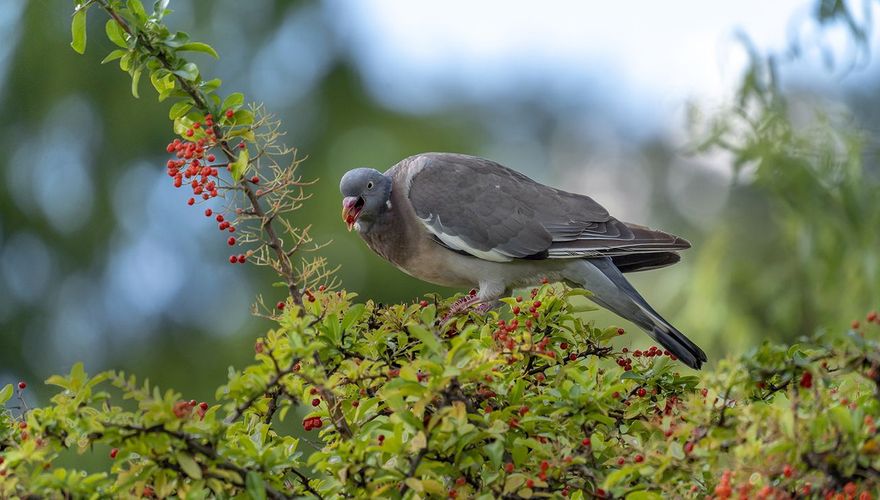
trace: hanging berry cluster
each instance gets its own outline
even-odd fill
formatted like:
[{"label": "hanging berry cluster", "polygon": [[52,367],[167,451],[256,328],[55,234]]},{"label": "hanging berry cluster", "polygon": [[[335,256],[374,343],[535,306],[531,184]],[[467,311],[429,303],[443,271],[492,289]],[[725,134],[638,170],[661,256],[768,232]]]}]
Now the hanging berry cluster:
[{"label": "hanging berry cluster", "polygon": [[[212,114],[207,114],[203,123],[195,120],[183,133],[186,139],[176,138],[167,145],[166,151],[176,156],[166,162],[167,175],[172,178],[174,187],[179,189],[187,185],[192,191],[192,197],[188,198],[186,204],[193,207],[199,200],[206,201],[219,196],[218,188],[222,181],[219,176],[221,167],[230,172],[231,166],[227,163],[216,163],[216,156],[209,150],[220,145],[216,136],[214,120]],[[221,214],[215,214],[211,207],[204,210],[205,217],[213,217],[218,225],[218,230],[231,233],[236,233],[236,227]],[[247,262],[248,254],[234,254],[229,256],[229,262],[233,264]],[[236,236],[229,236],[226,241],[229,246],[234,246],[237,241]],[[223,115],[230,121],[234,116],[234,110],[228,109]],[[257,183],[260,179],[255,175],[251,181]],[[242,141],[238,147],[242,149],[247,146]]]}]

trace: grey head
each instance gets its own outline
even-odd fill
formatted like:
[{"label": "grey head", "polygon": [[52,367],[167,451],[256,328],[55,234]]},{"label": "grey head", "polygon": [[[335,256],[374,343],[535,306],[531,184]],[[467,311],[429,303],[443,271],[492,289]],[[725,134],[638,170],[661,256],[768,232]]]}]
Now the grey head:
[{"label": "grey head", "polygon": [[340,184],[340,191],[344,198],[343,203],[342,216],[350,231],[354,226],[361,232],[366,232],[379,216],[389,208],[392,185],[391,178],[372,168],[357,168],[347,172],[342,178]]}]

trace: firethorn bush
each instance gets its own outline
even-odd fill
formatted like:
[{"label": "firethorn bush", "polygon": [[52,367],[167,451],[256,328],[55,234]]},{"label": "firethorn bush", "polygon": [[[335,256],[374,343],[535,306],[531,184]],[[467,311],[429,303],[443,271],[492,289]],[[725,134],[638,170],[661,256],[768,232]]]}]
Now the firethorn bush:
[{"label": "firethorn bush", "polygon": [[[97,9],[109,17],[104,31],[118,47],[106,58],[130,73],[135,96],[141,74],[147,73],[161,100],[174,99],[170,114],[176,138],[168,142],[165,170],[175,188],[185,191],[183,203],[194,206],[219,229],[225,245],[244,248],[229,255],[230,263],[265,265],[275,270],[288,296],[269,308],[259,299],[253,311],[273,325],[254,345],[254,363],[239,369],[232,367],[212,401],[197,401],[124,372],[108,371],[90,376],[82,364],[45,381],[58,390],[50,400],[32,408],[26,403],[27,380],[0,388],[0,498],[214,497],[227,498],[355,497],[570,498],[871,498],[880,487],[880,403],[880,320],[874,311],[842,332],[828,331],[791,346],[764,344],[738,359],[721,360],[707,373],[692,372],[641,334],[624,348],[625,330],[599,327],[589,320],[588,291],[545,284],[508,299],[496,310],[449,315],[450,307],[462,297],[427,297],[411,304],[380,305],[339,289],[321,257],[306,259],[300,253],[314,248],[306,228],[292,226],[283,217],[306,201],[309,182],[297,177],[295,151],[280,144],[280,124],[258,105],[245,106],[242,94],[218,95],[219,80],[203,80],[197,66],[180,55],[191,50],[217,56],[213,49],[161,24],[169,2],[160,0],[149,13],[138,0],[77,0],[72,26],[74,50],[85,50],[87,11]],[[104,467],[80,468],[78,457],[104,455]]]},{"label": "firethorn bush", "polygon": [[[68,374],[46,380],[60,390],[46,406],[27,409],[21,401],[0,416],[0,496],[149,497],[359,497],[364,496],[492,498],[550,496],[580,498],[740,497],[810,498],[822,495],[868,498],[880,485],[880,438],[877,434],[880,324],[875,313],[840,338],[821,337],[788,347],[766,344],[737,360],[722,360],[715,371],[699,377],[656,347],[618,348],[619,327],[600,328],[583,319],[585,291],[544,285],[485,315],[475,313],[444,319],[450,300],[381,306],[341,291],[315,290],[301,306],[290,303],[271,317],[274,327],[254,343],[255,361],[242,369],[230,368],[228,380],[216,391],[216,401],[198,402],[113,370],[89,376],[79,364]],[[69,453],[106,453],[110,464],[105,471],[88,473],[56,464]],[[7,385],[0,393],[3,403],[27,389]]]}]

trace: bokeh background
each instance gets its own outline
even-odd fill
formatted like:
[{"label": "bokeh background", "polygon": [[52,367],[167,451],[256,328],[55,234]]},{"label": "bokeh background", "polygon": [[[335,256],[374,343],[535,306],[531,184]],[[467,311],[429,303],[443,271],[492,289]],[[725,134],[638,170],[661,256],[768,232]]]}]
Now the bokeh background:
[{"label": "bokeh background", "polygon": [[[841,329],[879,302],[877,139],[880,128],[880,67],[869,57],[880,45],[880,36],[872,29],[877,3],[800,0],[717,2],[682,0],[667,2],[430,2],[331,0],[325,1],[174,1],[168,24],[216,47],[220,62],[194,55],[204,74],[223,78],[225,92],[244,91],[250,100],[262,102],[283,120],[289,143],[306,156],[303,175],[320,179],[306,208],[294,217],[314,224],[316,239],[334,241],[324,252],[348,289],[383,302],[408,301],[439,288],[410,279],[367,251],[339,220],[338,178],[357,165],[385,169],[408,155],[426,151],[456,151],[489,157],[550,185],[591,195],[620,219],[656,226],[688,238],[694,244],[677,267],[631,276],[635,284],[663,314],[707,349],[711,358],[741,353],[765,339],[791,340],[821,328]],[[209,402],[230,365],[241,366],[253,356],[253,341],[269,324],[248,314],[257,293],[273,304],[281,295],[268,274],[250,266],[229,266],[225,241],[164,177],[165,145],[172,136],[166,104],[159,104],[145,82],[139,100],[130,96],[128,75],[100,61],[110,49],[99,15],[91,16],[87,55],[78,57],[69,47],[70,2],[6,0],[0,11],[0,368],[0,385],[20,379],[38,381],[82,359],[91,373],[104,368],[124,369]],[[772,56],[776,88],[791,104],[786,115],[800,131],[821,122],[817,137],[792,150],[792,137],[765,137],[749,142],[749,127],[727,129],[727,136],[758,149],[694,148],[707,130],[689,127],[689,115],[723,119],[750,84],[756,60]],[[596,313],[598,322],[623,324],[611,315]],[[635,345],[647,345],[646,337],[626,336]]]}]

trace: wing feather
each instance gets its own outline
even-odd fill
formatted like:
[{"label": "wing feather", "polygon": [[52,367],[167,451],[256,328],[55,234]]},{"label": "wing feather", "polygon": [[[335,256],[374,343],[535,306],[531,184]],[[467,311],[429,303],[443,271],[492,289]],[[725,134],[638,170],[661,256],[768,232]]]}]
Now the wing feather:
[{"label": "wing feather", "polygon": [[645,253],[674,252],[691,246],[684,240],[673,235],[616,220],[600,205],[589,197],[559,190],[538,183],[522,174],[485,159],[466,155],[446,153],[427,153],[403,160],[414,170],[408,178],[408,197],[419,220],[440,243],[453,250],[491,261],[504,262],[515,259],[552,258],[578,258],[596,256],[618,256]]}]

